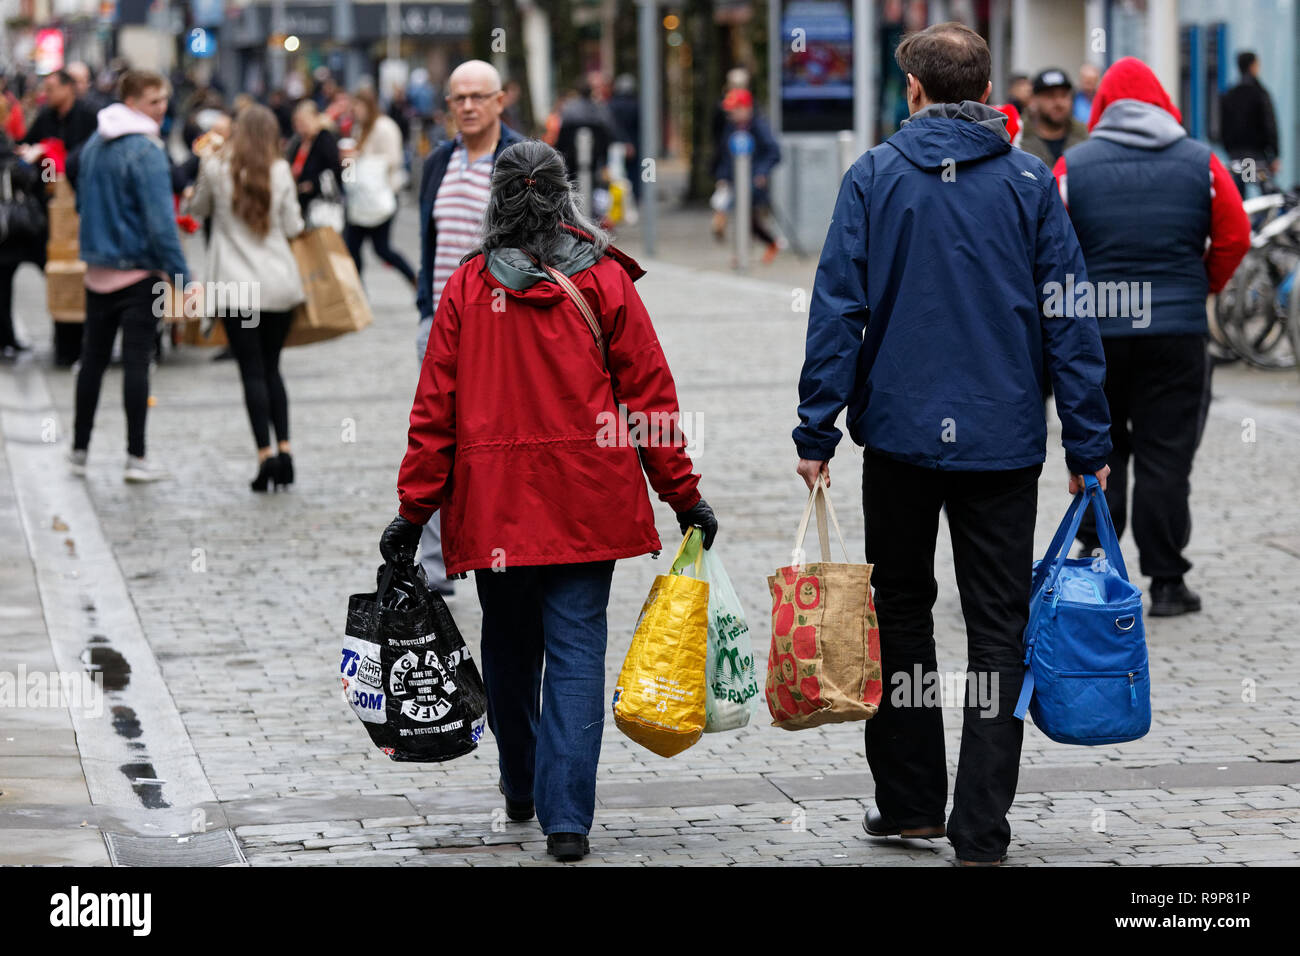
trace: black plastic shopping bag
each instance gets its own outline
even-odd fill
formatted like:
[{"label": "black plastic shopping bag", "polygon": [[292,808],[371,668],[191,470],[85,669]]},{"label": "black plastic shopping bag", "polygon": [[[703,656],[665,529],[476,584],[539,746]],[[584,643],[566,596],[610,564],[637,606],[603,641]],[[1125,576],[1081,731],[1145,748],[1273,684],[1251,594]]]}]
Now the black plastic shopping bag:
[{"label": "black plastic shopping bag", "polygon": [[344,696],[378,747],[395,761],[438,762],[453,759],[475,750],[485,727],[486,693],[482,678],[442,597],[428,586],[423,570],[413,565],[404,567],[388,564],[379,568],[377,592],[350,596],[340,672]]}]

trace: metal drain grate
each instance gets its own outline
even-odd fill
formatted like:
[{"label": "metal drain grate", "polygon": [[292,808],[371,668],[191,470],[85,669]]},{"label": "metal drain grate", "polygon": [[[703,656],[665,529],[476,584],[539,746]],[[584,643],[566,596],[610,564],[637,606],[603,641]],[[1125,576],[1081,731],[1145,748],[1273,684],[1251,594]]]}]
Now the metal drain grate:
[{"label": "metal drain grate", "polygon": [[108,831],[103,832],[113,866],[133,867],[146,866],[211,867],[246,864],[246,860],[232,831],[228,827],[204,833],[198,833],[175,837],[145,837]]}]

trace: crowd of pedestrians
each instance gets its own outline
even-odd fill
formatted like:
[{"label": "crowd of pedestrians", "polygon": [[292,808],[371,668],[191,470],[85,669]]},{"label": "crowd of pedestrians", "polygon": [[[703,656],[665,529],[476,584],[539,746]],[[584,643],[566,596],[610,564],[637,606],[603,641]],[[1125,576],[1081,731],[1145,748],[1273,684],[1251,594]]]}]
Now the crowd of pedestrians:
[{"label": "crowd of pedestrians", "polygon": [[[176,110],[171,81],[152,71],[122,70],[110,97],[78,63],[43,80],[44,104],[27,125],[11,91],[0,98],[0,198],[26,197],[34,223],[45,213],[41,162],[54,162],[75,191],[87,298],[83,340],[55,339],[56,361],[78,360],[72,470],[85,474],[103,378],[121,330],[128,482],[167,478],[145,445],[150,366],[157,352],[156,281],[163,276],[191,295],[177,217],[203,225],[207,280],[258,289],[254,311],[217,312],[238,368],[257,457],[253,491],[294,484],[288,395],[279,360],[305,289],[289,242],[309,227],[337,228],[363,277],[365,244],[411,285],[419,377],[398,484],[399,511],[380,539],[386,561],[420,562],[431,587],[446,595],[472,570],[483,614],[481,662],[510,818],[539,817],[553,855],[573,860],[587,853],[605,701],[606,608],[615,560],[661,550],[646,484],[711,546],[718,527],[679,435],[650,436],[643,447],[595,448],[593,427],[607,413],[631,412],[671,426],[679,417],[674,381],[635,283],[645,271],[617,248],[578,183],[613,188],[620,165],[641,159],[634,83],[591,75],[561,97],[536,140],[509,122],[516,100],[495,66],[469,59],[445,80],[446,135],[413,170],[410,140],[420,94],[396,94],[386,109],[372,86],[348,92],[323,75],[310,96],[277,91],[263,104],[201,86]],[[794,441],[799,476],[828,484],[844,410],[851,439],[863,447],[863,506],[886,687],[899,675],[936,672],[934,560],[940,513],[947,512],[973,673],[996,675],[999,700],[992,716],[967,703],[951,814],[941,710],[883,703],[864,733],[876,794],[863,826],[870,836],[948,837],[961,864],[997,865],[1007,852],[1024,725],[1012,715],[1019,692],[1049,391],[1061,422],[1070,494],[1094,478],[1105,491],[1118,532],[1132,525],[1155,616],[1195,613],[1202,602],[1187,585],[1190,475],[1208,403],[1205,298],[1225,285],[1250,243],[1238,178],[1181,127],[1179,112],[1149,67],[1134,58],[1080,70],[1078,89],[1061,68],[1015,78],[1008,105],[991,106],[990,52],[980,35],[948,22],[909,35],[896,50],[910,113],[897,133],[857,158],[843,178],[813,287]],[[782,245],[770,222],[771,177],[782,156],[743,71],[733,71],[712,119],[718,192],[734,191],[733,138],[751,137],[752,228],[770,262]],[[1250,119],[1232,131],[1232,157],[1277,168],[1276,126],[1249,54],[1232,99]],[[10,311],[14,269],[46,255],[39,229],[0,240],[0,348],[20,351]],[[1137,288],[1126,312],[1053,310],[1049,289],[1091,285]],[[417,263],[391,245],[392,220],[409,183],[420,222]],[[181,159],[168,153],[169,125],[180,124]],[[1099,545],[1087,522],[1079,535],[1084,555]],[[725,231],[730,205],[716,203],[715,232]]]}]

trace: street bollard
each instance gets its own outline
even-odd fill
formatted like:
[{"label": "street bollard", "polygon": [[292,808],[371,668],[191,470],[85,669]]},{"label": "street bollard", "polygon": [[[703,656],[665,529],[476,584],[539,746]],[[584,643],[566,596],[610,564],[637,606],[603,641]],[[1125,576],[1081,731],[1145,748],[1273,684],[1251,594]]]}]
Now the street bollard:
[{"label": "street bollard", "polygon": [[733,160],[734,232],[736,267],[741,273],[747,273],[749,269],[751,238],[752,206],[752,168],[753,136],[745,130],[738,130],[729,137],[729,147]]},{"label": "street bollard", "polygon": [[594,218],[595,214],[593,207],[593,168],[594,136],[590,128],[583,126],[576,131],[575,142],[578,169],[577,174],[577,184],[583,212],[586,216]]}]

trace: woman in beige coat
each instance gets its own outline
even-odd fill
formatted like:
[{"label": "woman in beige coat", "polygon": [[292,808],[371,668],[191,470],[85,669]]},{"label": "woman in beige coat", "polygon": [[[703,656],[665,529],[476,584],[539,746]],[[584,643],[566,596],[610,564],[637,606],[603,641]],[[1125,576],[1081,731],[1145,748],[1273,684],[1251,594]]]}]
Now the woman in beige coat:
[{"label": "woman in beige coat", "polygon": [[[292,484],[294,476],[289,437],[287,394],[279,368],[280,353],[291,325],[293,309],[305,299],[300,276],[288,240],[302,232],[304,225],[292,171],[278,151],[279,127],[274,115],[265,106],[247,106],[235,119],[230,142],[202,159],[197,179],[184,210],[197,218],[212,217],[212,231],[205,268],[207,314],[221,318],[240,370],[248,414],[258,449],[259,469],[250,487],[256,492]],[[269,433],[273,425],[279,447],[275,456]]]}]

